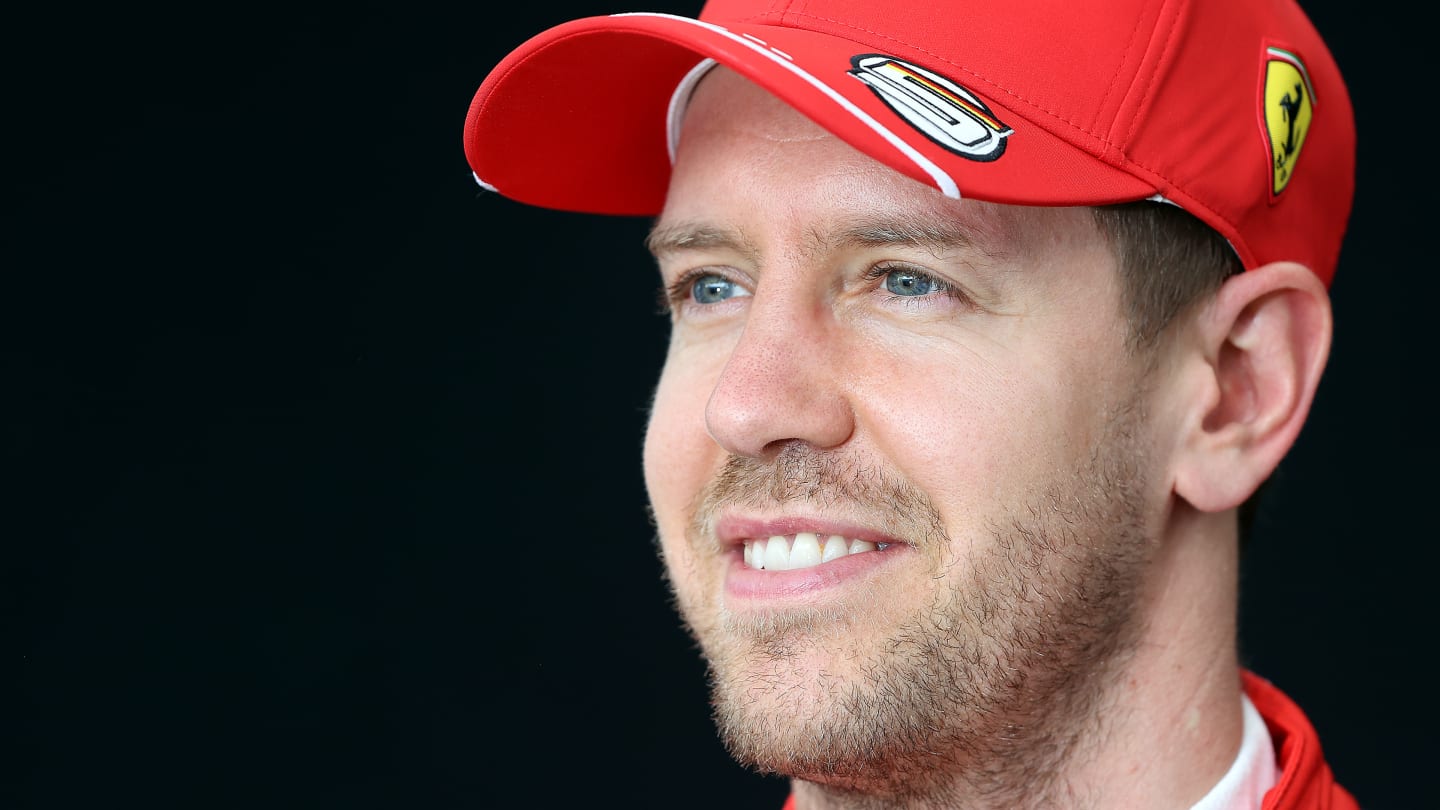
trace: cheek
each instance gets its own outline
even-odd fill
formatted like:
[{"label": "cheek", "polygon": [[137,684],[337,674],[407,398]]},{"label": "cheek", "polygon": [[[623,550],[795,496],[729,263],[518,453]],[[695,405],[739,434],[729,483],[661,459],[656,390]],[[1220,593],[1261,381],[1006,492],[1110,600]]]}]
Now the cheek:
[{"label": "cheek", "polygon": [[705,407],[712,385],[692,371],[687,372],[684,364],[667,361],[659,382],[645,436],[643,459],[645,482],[662,542],[668,556],[681,552],[685,530],[690,518],[689,510],[697,494],[722,462],[722,450],[710,439],[705,426]]},{"label": "cheek", "polygon": [[969,354],[928,367],[921,373],[891,373],[872,376],[861,411],[871,414],[869,435],[878,453],[931,498],[943,521],[952,528],[981,526],[980,516],[995,515],[997,505],[1031,497],[1044,485],[1076,468],[1079,458],[1087,452],[1098,424],[1093,385],[1084,385],[1083,374],[1076,366],[1008,357],[997,363]]}]

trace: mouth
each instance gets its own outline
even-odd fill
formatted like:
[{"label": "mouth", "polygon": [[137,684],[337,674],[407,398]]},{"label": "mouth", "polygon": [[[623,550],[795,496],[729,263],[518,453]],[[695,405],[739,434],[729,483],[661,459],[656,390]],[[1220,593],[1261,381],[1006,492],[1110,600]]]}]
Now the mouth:
[{"label": "mouth", "polygon": [[715,536],[727,560],[724,581],[727,602],[732,611],[771,610],[786,606],[811,605],[851,598],[867,582],[915,558],[913,545],[870,522],[855,521],[836,516],[806,515],[767,516],[730,514],[721,516],[714,526]]},{"label": "mouth", "polygon": [[745,568],[772,571],[792,571],[813,568],[850,556],[881,551],[888,547],[890,543],[879,543],[838,535],[803,531],[788,535],[773,535],[766,537],[743,540],[743,557]]}]

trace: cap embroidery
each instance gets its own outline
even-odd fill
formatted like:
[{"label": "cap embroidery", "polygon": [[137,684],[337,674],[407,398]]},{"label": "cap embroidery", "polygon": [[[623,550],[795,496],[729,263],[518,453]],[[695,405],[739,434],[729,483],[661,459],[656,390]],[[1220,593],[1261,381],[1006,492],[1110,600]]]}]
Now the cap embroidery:
[{"label": "cap embroidery", "polygon": [[975,161],[988,162],[998,159],[1004,152],[1008,136],[1014,133],[976,95],[949,79],[894,57],[878,54],[864,54],[851,57],[852,70],[847,73],[866,84],[883,102],[908,123],[932,141],[950,151]]},{"label": "cap embroidery", "polygon": [[1268,47],[1266,53],[1265,77],[1262,103],[1271,160],[1272,175],[1271,196],[1277,196],[1286,188],[1292,177],[1312,121],[1315,98],[1308,72],[1299,57],[1293,53],[1277,47]]}]

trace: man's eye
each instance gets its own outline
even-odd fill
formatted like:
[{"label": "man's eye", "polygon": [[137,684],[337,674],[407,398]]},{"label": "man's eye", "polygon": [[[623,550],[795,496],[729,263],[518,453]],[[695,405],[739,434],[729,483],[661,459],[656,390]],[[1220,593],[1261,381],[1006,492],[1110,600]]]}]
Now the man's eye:
[{"label": "man's eye", "polygon": [[885,276],[885,288],[891,293],[898,296],[911,297],[923,296],[944,288],[940,281],[930,276],[910,270],[902,269],[894,269],[887,272]]},{"label": "man's eye", "polygon": [[694,280],[690,292],[692,299],[699,304],[710,304],[722,302],[731,298],[749,295],[748,291],[734,282],[718,275],[708,274]]}]

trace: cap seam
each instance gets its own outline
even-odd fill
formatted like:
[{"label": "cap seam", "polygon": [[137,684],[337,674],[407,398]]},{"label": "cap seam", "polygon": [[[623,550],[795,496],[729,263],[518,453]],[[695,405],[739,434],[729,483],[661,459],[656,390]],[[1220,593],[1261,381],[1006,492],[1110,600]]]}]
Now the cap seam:
[{"label": "cap seam", "polygon": [[1131,117],[1130,125],[1125,135],[1125,143],[1130,143],[1133,138],[1143,116],[1140,113],[1148,108],[1149,100],[1157,77],[1161,72],[1161,68],[1169,57],[1175,39],[1181,26],[1175,24],[1175,19],[1184,16],[1185,12],[1189,5],[1188,0],[1180,0],[1180,8],[1175,16],[1171,18],[1170,27],[1160,58],[1157,60],[1155,68],[1149,71],[1136,108],[1136,114]]},{"label": "cap seam", "polygon": [[[1135,50],[1135,44],[1141,28],[1142,17],[1137,16],[1129,38],[1129,42],[1125,50],[1125,58],[1114,73],[1103,97],[1097,108],[1097,116],[1106,110],[1111,96],[1118,85],[1124,72],[1123,68],[1130,61]],[[1109,125],[1105,127],[1107,133],[1113,127],[1115,115],[1119,114],[1119,108],[1114,113],[1108,115]],[[1104,139],[1108,146],[1110,140]]]}]

